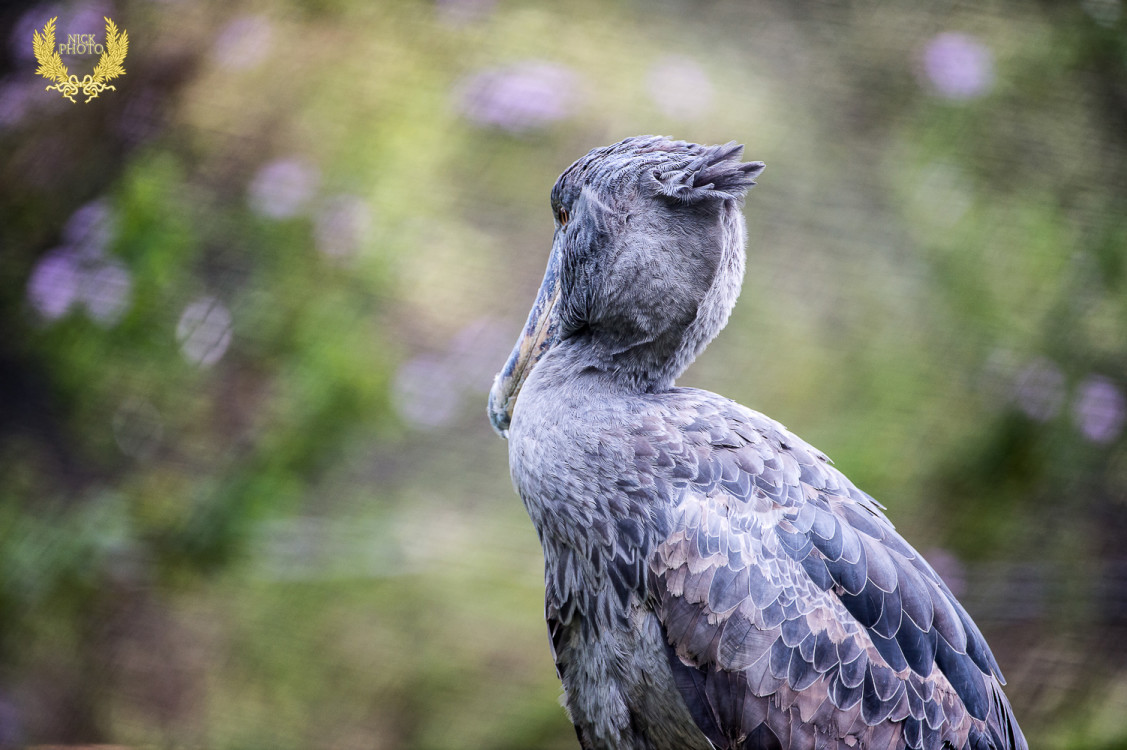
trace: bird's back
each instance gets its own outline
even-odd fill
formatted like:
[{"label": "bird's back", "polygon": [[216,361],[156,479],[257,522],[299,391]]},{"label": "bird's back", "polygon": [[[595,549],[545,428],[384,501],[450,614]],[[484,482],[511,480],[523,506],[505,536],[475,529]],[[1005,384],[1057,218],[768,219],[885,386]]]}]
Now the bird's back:
[{"label": "bird's back", "polygon": [[568,705],[585,747],[814,748],[1026,748],[1001,687],[1001,673],[978,628],[928,564],[898,535],[875,501],[853,486],[825,457],[772,420],[712,393],[680,388],[661,394],[605,394],[596,404],[589,396],[597,387],[579,380],[540,389],[533,378],[526,387],[528,422],[515,421],[510,450],[514,477],[545,546],[548,626]]}]

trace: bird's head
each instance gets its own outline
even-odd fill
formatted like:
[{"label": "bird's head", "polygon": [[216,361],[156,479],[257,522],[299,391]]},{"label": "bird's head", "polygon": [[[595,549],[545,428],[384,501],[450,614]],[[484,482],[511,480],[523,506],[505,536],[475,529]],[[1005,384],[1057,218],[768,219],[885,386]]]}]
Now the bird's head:
[{"label": "bird's head", "polygon": [[740,162],[741,145],[705,146],[646,135],[592,151],[569,167],[555,184],[550,197],[556,228],[547,271],[523,332],[490,392],[489,411],[493,428],[506,437],[519,391],[535,364],[550,350],[566,341],[584,356],[584,365],[614,373],[628,387],[645,392],[667,389],[723,326],[738,295],[743,274],[745,233],[741,199],[764,168],[763,162]]}]

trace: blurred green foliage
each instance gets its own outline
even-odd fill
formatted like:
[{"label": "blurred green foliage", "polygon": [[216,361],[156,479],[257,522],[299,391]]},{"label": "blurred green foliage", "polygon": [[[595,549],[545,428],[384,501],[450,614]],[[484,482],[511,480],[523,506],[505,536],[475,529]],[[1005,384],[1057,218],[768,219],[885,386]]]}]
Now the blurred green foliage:
[{"label": "blurred green foliage", "polygon": [[[1127,744],[1127,652],[1120,637],[1127,620],[1127,438],[1123,423],[1127,385],[1127,14],[1117,0],[1028,4],[709,2],[419,2],[14,3],[0,12],[11,34],[0,89],[0,423],[0,747],[47,742],[216,747],[574,748],[544,639],[537,541],[508,482],[505,451],[484,420],[484,395],[527,311],[551,243],[547,194],[558,172],[589,149],[635,134],[661,132],[702,143],[738,139],[769,168],[748,200],[749,274],[731,325],[685,379],[769,413],[829,453],[948,577],[996,647],[1024,730],[1043,748],[1115,748]],[[55,14],[65,31],[109,14],[132,40],[121,84],[88,105],[64,102],[35,79],[30,34]]]}]

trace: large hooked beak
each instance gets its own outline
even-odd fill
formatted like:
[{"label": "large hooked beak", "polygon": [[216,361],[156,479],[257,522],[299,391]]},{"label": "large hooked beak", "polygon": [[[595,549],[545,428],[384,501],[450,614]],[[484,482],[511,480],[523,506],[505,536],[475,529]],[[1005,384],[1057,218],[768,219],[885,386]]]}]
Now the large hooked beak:
[{"label": "large hooked beak", "polygon": [[553,252],[540,288],[522,333],[504,367],[496,376],[490,393],[488,408],[490,420],[495,431],[503,438],[507,439],[514,408],[521,388],[535,365],[559,339],[559,310],[560,286],[558,252]]}]

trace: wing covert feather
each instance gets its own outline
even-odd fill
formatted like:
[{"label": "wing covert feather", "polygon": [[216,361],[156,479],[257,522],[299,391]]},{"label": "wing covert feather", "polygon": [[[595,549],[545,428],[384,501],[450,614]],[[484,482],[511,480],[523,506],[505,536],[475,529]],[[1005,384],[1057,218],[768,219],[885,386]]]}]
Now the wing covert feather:
[{"label": "wing covert feather", "polygon": [[975,737],[989,738],[999,748],[1028,748],[1001,692],[1002,674],[977,627],[926,561],[898,535],[877,502],[853,486],[824,456],[771,420],[720,397],[689,389],[674,389],[664,418],[647,420],[635,436],[635,466],[641,483],[668,489],[669,532],[649,557],[649,593],[668,643],[670,664],[698,726],[718,748],[807,747],[805,736],[816,728],[830,748],[863,741],[866,747],[975,748]]}]

